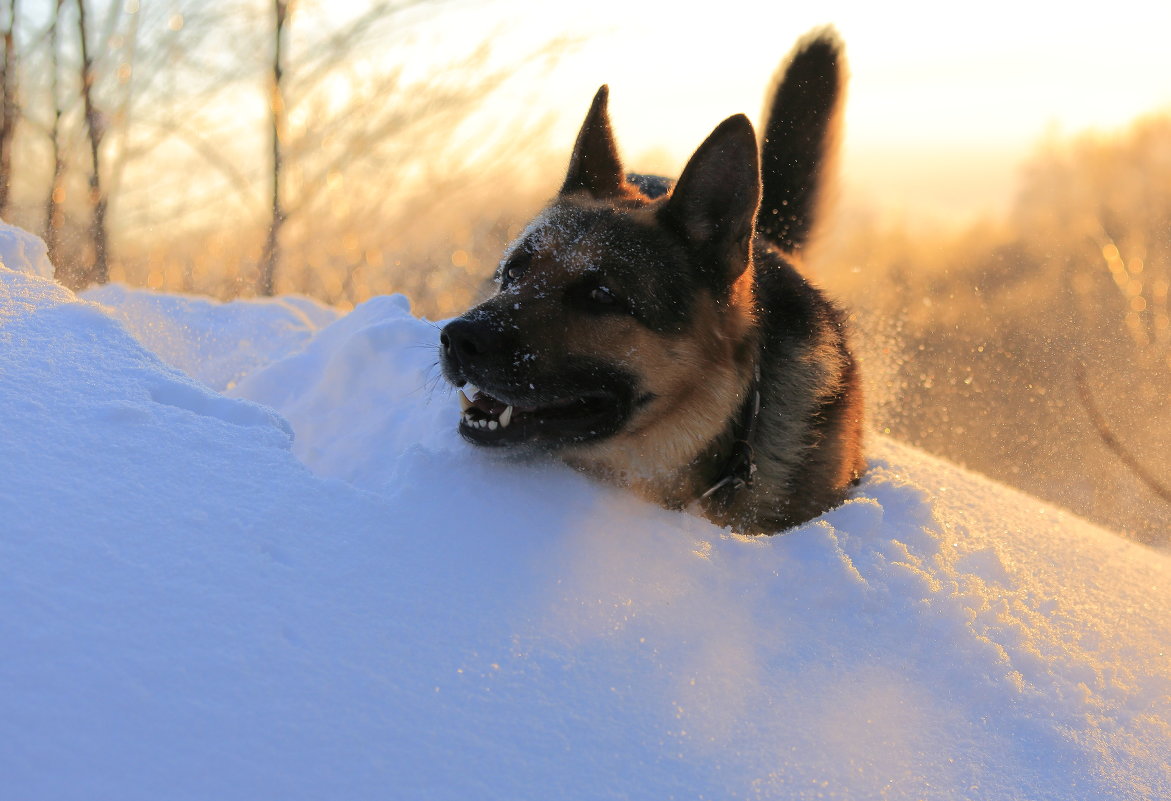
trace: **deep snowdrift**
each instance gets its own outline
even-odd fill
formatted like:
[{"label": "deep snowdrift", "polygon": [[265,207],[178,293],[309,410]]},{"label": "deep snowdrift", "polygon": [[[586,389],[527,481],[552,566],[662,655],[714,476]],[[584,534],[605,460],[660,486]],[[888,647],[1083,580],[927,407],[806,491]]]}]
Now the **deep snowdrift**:
[{"label": "deep snowdrift", "polygon": [[411,317],[402,298],[377,298],[342,317],[303,299],[224,304],[112,287],[86,293],[87,303],[38,276],[35,239],[0,228],[0,329],[0,773],[4,799],[114,798],[577,799],[753,798],[1138,799],[1171,797],[1170,560],[1052,508],[890,441],[872,442],[873,468],[853,501],[781,537],[736,538],[693,516],[654,508],[551,463],[502,462],[465,447],[454,433],[455,402],[435,380],[435,326]]}]

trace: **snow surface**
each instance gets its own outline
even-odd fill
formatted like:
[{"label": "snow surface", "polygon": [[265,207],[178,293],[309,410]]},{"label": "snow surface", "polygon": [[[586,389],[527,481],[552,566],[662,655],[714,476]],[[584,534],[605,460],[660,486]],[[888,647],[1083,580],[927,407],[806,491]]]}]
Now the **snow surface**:
[{"label": "snow surface", "polygon": [[219,303],[207,298],[147,292],[115,284],[92,288],[80,293],[83,298],[106,306],[133,336],[164,361],[220,392],[231,387],[241,378],[271,362],[301,350],[319,331],[340,317],[337,311],[306,297],[288,296],[265,300],[241,300],[230,303]]},{"label": "snow surface", "polygon": [[0,268],[5,267],[12,270],[25,272],[45,278],[52,279],[54,275],[54,269],[48,258],[46,246],[42,240],[16,227],[8,225],[0,219]]},{"label": "snow surface", "polygon": [[1150,799],[1171,798],[1171,560],[1033,499],[888,440],[875,438],[871,471],[851,502],[781,537],[735,537],[697,517],[653,507],[555,464],[507,461],[470,449],[454,434],[458,406],[436,379],[436,326],[411,316],[404,298],[375,298],[344,317],[297,299],[226,304],[115,287],[87,292],[88,303],[44,278],[31,237],[7,227],[0,232],[0,556],[0,796],[4,799]]}]

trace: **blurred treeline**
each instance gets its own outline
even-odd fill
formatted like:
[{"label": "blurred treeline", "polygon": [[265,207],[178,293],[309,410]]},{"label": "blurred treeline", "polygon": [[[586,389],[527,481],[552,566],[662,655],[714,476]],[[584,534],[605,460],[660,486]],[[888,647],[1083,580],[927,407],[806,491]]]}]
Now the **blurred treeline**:
[{"label": "blurred treeline", "polygon": [[[449,39],[429,40],[416,23],[439,10],[459,15],[459,3],[375,0],[347,17],[325,0],[103,0],[0,0],[4,112],[0,117],[0,215],[46,238],[61,281],[75,288],[105,280],[227,298],[296,291],[344,307],[385,292],[405,292],[418,312],[436,319],[458,312],[481,293],[499,254],[558,183],[569,141],[545,146],[543,104],[510,94],[517,112],[506,119],[481,113],[482,104],[521,71],[546,66],[567,43],[501,54],[471,38],[454,52]],[[1171,511],[1106,444],[1112,436],[1166,486],[1171,469],[1171,351],[1171,114],[1138,121],[1127,131],[1044,142],[1022,171],[1019,191],[1005,217],[952,231],[885,222],[882,209],[845,215],[828,231],[812,265],[818,279],[852,308],[866,372],[873,425],[884,431],[1146,541],[1168,543]]]},{"label": "blurred treeline", "polygon": [[1171,543],[1171,507],[1105,444],[1112,437],[1165,488],[1171,485],[1171,158],[1171,113],[1139,120],[1125,131],[1044,142],[1022,170],[1017,195],[1003,221],[979,223],[955,234],[888,228],[862,220],[840,234],[822,260],[823,275],[856,312],[877,428],[1148,542]]}]

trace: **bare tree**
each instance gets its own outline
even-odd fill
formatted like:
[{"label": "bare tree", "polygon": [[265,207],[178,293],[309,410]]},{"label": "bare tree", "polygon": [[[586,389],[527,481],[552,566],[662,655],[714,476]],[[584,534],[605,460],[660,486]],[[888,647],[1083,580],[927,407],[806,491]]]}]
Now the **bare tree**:
[{"label": "bare tree", "polygon": [[[227,297],[249,289],[265,295],[287,285],[334,300],[343,292],[359,298],[382,288],[396,268],[404,227],[419,231],[423,206],[456,185],[465,188],[482,176],[482,152],[535,151],[515,131],[497,148],[481,137],[470,147],[465,119],[494,88],[537,59],[554,57],[564,42],[501,60],[487,48],[455,52],[447,63],[422,73],[409,63],[415,27],[439,5],[421,0],[371,0],[360,10],[340,15],[327,0],[233,0],[217,5],[198,0],[51,0],[34,14],[22,0],[0,0],[0,34],[7,4],[21,4],[22,122],[36,137],[22,137],[18,146],[40,149],[35,162],[17,159],[17,197],[35,197],[35,227],[44,231],[62,282],[74,288],[109,279],[111,270],[127,281],[172,283],[181,249],[213,232],[219,241],[236,238],[231,257],[207,261],[207,250],[192,249],[200,266],[191,287]],[[263,128],[250,121],[248,105],[262,74],[266,112]],[[272,160],[249,157],[263,147]],[[403,48],[398,64],[385,58]],[[35,16],[37,31],[25,31]]]},{"label": "bare tree", "polygon": [[78,15],[78,27],[81,56],[81,91],[85,114],[85,124],[90,148],[91,168],[89,177],[90,199],[92,210],[91,235],[93,254],[91,266],[86,274],[86,283],[107,284],[109,275],[107,255],[108,237],[106,222],[107,198],[102,188],[101,175],[101,147],[104,130],[104,121],[94,102],[95,73],[87,29],[86,0],[76,0]]},{"label": "bare tree", "polygon": [[0,218],[6,214],[9,201],[11,184],[12,150],[17,125],[19,121],[19,104],[18,100],[19,82],[17,76],[18,65],[16,43],[16,27],[18,15],[18,0],[7,0],[7,18],[2,32],[4,49],[3,57],[0,63],[0,133]]},{"label": "bare tree", "polygon": [[[380,270],[373,239],[396,227],[417,224],[406,219],[422,183],[428,188],[421,202],[453,190],[484,170],[484,139],[478,152],[461,135],[460,126],[493,91],[527,65],[553,60],[576,41],[564,37],[504,61],[496,59],[489,43],[457,54],[450,62],[424,75],[410,75],[409,65],[388,63],[383,57],[391,47],[404,46],[416,13],[435,13],[438,4],[413,0],[375,0],[356,16],[341,20],[325,14],[326,4],[296,4],[277,1],[268,30],[274,56],[267,79],[271,165],[267,235],[259,260],[258,292],[272,293],[284,270],[293,270],[314,281],[305,259],[294,265],[287,254],[328,251],[317,262],[348,269],[345,280],[318,294],[336,300],[361,263]],[[494,144],[493,151],[505,152],[515,145],[539,138],[535,132],[546,120],[530,119],[524,132]],[[481,159],[473,170],[471,153]]]},{"label": "bare tree", "polygon": [[50,114],[49,140],[52,153],[53,167],[46,195],[43,236],[51,263],[56,265],[59,275],[62,269],[62,262],[60,258],[60,238],[63,221],[64,179],[66,165],[62,144],[62,119],[64,112],[61,96],[60,77],[60,29],[61,13],[65,0],[55,0],[48,35],[49,88],[51,105]]},{"label": "bare tree", "polygon": [[286,109],[284,95],[284,59],[287,22],[291,8],[288,0],[274,0],[273,55],[269,101],[271,136],[271,218],[264,248],[261,258],[258,290],[261,295],[270,296],[274,294],[275,275],[280,256],[279,234],[286,217],[282,206],[281,185],[283,162],[283,144],[286,128]]}]

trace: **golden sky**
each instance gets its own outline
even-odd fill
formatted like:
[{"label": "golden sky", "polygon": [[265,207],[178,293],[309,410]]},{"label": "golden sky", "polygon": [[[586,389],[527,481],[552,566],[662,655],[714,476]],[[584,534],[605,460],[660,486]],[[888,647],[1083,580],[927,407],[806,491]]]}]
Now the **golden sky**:
[{"label": "golden sky", "polygon": [[1171,2],[1121,0],[1107,5],[995,0],[983,3],[897,2],[641,2],[614,0],[571,3],[510,0],[467,7],[437,16],[420,36],[440,51],[472,46],[491,32],[502,58],[560,34],[580,35],[582,43],[551,68],[524,77],[501,100],[518,102],[517,110],[494,106],[492,114],[526,113],[521,96],[559,113],[554,135],[568,148],[595,89],[603,82],[611,86],[611,112],[620,145],[632,168],[677,173],[688,155],[721,119],[741,111],[758,120],[764,91],[778,63],[801,33],[832,22],[845,40],[852,73],[842,168],[847,192],[888,209],[917,215],[966,216],[1003,206],[1011,192],[1016,166],[1046,136],[1122,128],[1135,116],[1171,107]]}]

